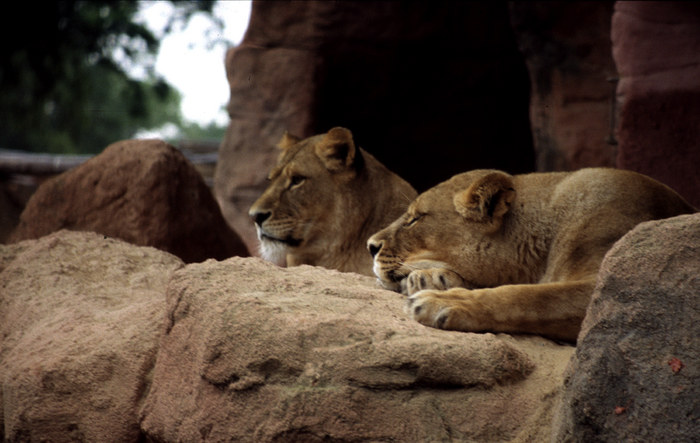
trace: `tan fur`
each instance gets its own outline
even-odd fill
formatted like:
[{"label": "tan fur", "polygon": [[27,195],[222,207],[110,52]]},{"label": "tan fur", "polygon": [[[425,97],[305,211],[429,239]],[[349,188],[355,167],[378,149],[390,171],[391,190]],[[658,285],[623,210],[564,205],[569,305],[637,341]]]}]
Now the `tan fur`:
[{"label": "tan fur", "polygon": [[278,145],[282,151],[276,165],[269,174],[270,185],[251,207],[249,214],[256,224],[262,257],[272,261],[290,266],[305,264],[321,266],[342,271],[372,275],[372,259],[366,249],[366,241],[372,233],[386,226],[403,213],[417,193],[409,184],[390,171],[366,151],[356,148],[350,131],[343,128],[333,128],[327,133],[311,137],[304,140],[285,134]]},{"label": "tan fur", "polygon": [[540,173],[511,176],[500,171],[478,170],[457,175],[420,195],[401,217],[369,239],[368,247],[375,260],[374,270],[383,286],[409,295],[408,308],[414,319],[429,326],[462,331],[484,331],[537,334],[557,339],[575,341],[595,284],[596,276],[602,259],[613,243],[642,221],[666,218],[696,211],[669,187],[640,174],[612,169],[593,168],[570,173]]}]

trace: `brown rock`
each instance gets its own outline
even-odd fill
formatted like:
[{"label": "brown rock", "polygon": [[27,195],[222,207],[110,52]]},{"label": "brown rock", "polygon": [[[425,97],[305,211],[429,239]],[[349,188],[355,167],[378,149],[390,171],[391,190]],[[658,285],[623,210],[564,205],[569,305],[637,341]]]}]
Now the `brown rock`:
[{"label": "brown rock", "polygon": [[255,258],[235,258],[186,266],[174,256],[149,248],[139,247],[92,233],[61,231],[39,239],[0,247],[0,408],[0,439],[11,441],[134,441],[138,440],[175,441],[370,440],[422,441],[451,440],[508,441],[542,441],[549,436],[553,403],[559,394],[564,367],[573,350],[536,337],[457,333],[426,328],[405,318],[402,296],[376,288],[370,278],[305,266],[288,270]]},{"label": "brown rock", "polygon": [[0,243],[4,243],[15,228],[19,221],[19,217],[23,208],[22,202],[15,198],[11,189],[11,185],[7,183],[0,176]]},{"label": "brown rock", "polygon": [[700,431],[698,400],[700,396],[700,322],[698,316],[700,309],[700,277],[700,213],[663,220],[643,223],[625,236],[609,251],[601,267],[598,284],[583,324],[575,355],[567,372],[565,392],[555,423],[554,441],[663,441],[686,442],[696,441]]},{"label": "brown rock", "polygon": [[149,375],[155,361],[165,304],[165,286],[172,272],[184,264],[175,256],[150,248],[141,248],[96,234],[61,231],[36,240],[0,247],[0,295],[0,441],[137,441],[140,434],[136,413],[149,386]]},{"label": "brown rock", "polygon": [[141,425],[147,437],[157,441],[231,440],[242,441],[507,441],[536,441],[549,437],[551,409],[571,347],[559,346],[538,337],[515,338],[505,335],[458,333],[427,328],[408,320],[402,309],[404,301],[400,295],[376,288],[372,278],[311,267],[280,268],[256,258],[234,258],[221,262],[210,261],[188,266],[174,275],[167,292],[167,318],[151,389],[141,411]]},{"label": "brown rock", "polygon": [[252,252],[256,247],[254,228],[246,213],[266,185],[266,177],[277,155],[275,145],[285,131],[303,138],[326,132],[337,125],[351,129],[358,144],[421,192],[463,170],[485,167],[504,169],[514,173],[534,170],[534,157],[528,118],[528,84],[526,68],[512,36],[506,3],[497,2],[254,2],[248,31],[241,45],[228,53],[226,61],[231,94],[228,110],[232,119],[221,147],[215,178],[215,190],[226,220],[239,232]]},{"label": "brown rock", "polygon": [[614,166],[616,151],[611,138],[611,108],[610,104],[615,85],[607,80],[616,77],[616,70],[610,51],[610,21],[614,2],[510,2],[511,18],[519,46],[525,57],[531,80],[530,118],[532,126],[538,171],[573,170],[585,167]]},{"label": "brown rock", "polygon": [[613,55],[621,77],[617,92],[621,104],[618,134],[619,143],[618,166],[646,174],[669,185],[696,207],[700,206],[700,180],[696,179],[700,161],[700,49],[700,4],[695,2],[658,2],[616,2],[612,25]]},{"label": "brown rock", "polygon": [[179,151],[164,142],[156,140],[127,140],[110,145],[99,155],[77,167],[43,183],[29,201],[21,216],[20,223],[10,237],[11,242],[40,237],[61,229],[92,231],[140,245],[151,246],[173,253],[187,262],[203,261],[208,258],[222,259],[235,255],[248,255],[247,250],[237,235],[227,225],[211,192],[194,168]]}]

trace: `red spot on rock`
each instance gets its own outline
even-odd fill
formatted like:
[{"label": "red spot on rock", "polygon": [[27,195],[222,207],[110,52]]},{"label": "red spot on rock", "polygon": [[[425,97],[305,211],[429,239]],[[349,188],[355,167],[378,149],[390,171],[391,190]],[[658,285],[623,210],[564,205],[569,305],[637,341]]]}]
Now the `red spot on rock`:
[{"label": "red spot on rock", "polygon": [[671,358],[668,362],[668,364],[673,372],[674,373],[678,373],[685,365],[682,361],[677,358],[673,357],[675,358]]}]

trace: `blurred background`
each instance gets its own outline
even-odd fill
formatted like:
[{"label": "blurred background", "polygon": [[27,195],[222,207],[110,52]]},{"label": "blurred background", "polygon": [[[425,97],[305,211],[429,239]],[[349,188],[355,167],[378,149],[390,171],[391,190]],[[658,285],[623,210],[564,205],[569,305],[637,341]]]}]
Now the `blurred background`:
[{"label": "blurred background", "polygon": [[240,43],[248,23],[251,1],[209,1],[187,2],[152,1],[53,1],[38,5],[32,2],[16,2],[2,18],[4,32],[13,31],[1,42],[0,93],[0,148],[34,152],[84,154],[98,153],[114,141],[136,137],[156,137],[171,140],[194,139],[219,141],[228,122],[225,107],[228,97],[228,87],[224,70],[224,56],[227,48]]}]

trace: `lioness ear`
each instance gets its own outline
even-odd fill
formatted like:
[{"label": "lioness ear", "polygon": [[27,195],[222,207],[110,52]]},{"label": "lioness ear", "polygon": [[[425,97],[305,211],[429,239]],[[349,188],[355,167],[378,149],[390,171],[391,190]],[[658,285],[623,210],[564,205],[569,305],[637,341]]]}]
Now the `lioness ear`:
[{"label": "lioness ear", "polygon": [[284,135],[282,137],[279,142],[278,141],[277,147],[283,150],[285,150],[292,146],[296,144],[301,140],[300,138],[290,134],[289,133],[285,131]]},{"label": "lioness ear", "polygon": [[500,228],[503,217],[508,211],[516,195],[512,179],[510,175],[500,172],[492,172],[474,182],[467,189],[457,193],[454,197],[453,202],[458,213],[467,219],[486,224],[487,232],[494,232]]},{"label": "lioness ear", "polygon": [[317,155],[324,163],[327,169],[334,173],[342,170],[353,164],[356,153],[356,149],[351,132],[347,129],[339,127],[335,127],[327,133],[316,147],[315,151]]}]

